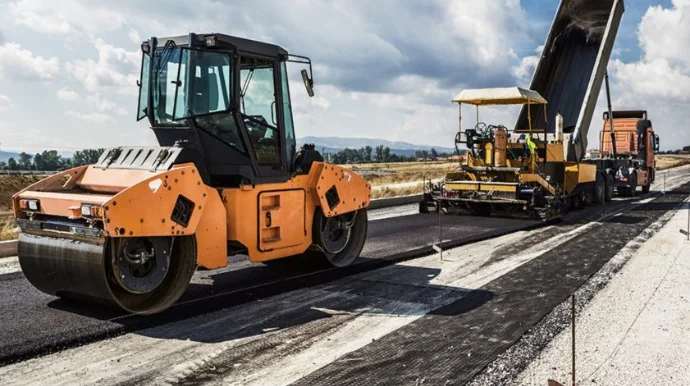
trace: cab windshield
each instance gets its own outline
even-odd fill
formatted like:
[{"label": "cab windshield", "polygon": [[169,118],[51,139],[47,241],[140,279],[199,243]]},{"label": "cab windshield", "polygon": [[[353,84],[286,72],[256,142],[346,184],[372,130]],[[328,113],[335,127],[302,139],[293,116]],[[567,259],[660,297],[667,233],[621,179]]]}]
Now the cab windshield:
[{"label": "cab windshield", "polygon": [[146,116],[149,96],[151,96],[153,123],[159,125],[169,125],[184,124],[177,121],[189,117],[206,115],[229,110],[230,105],[231,75],[231,59],[228,54],[184,48],[166,45],[162,48],[156,49],[152,60],[148,54],[144,54],[142,65],[139,119]]},{"label": "cab windshield", "polygon": [[147,117],[150,102],[152,124],[156,126],[186,126],[185,118],[193,118],[199,127],[211,133],[240,151],[244,151],[235,120],[230,113],[233,63],[230,56],[223,52],[214,52],[167,45],[154,51],[153,58],[143,53],[139,109],[139,119]]}]

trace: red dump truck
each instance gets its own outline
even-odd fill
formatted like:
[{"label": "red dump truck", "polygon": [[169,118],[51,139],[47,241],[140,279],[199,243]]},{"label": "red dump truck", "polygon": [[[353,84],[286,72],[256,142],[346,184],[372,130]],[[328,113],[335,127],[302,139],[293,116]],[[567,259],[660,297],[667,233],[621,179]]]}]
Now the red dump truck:
[{"label": "red dump truck", "polygon": [[606,196],[609,200],[613,195],[614,186],[619,196],[631,197],[636,194],[637,187],[641,187],[643,192],[648,192],[655,177],[655,155],[659,148],[659,137],[654,130],[645,110],[627,110],[625,111],[608,111],[603,114],[603,127],[600,133],[600,145],[598,154],[591,154],[584,162],[596,164],[598,170],[606,170]]}]

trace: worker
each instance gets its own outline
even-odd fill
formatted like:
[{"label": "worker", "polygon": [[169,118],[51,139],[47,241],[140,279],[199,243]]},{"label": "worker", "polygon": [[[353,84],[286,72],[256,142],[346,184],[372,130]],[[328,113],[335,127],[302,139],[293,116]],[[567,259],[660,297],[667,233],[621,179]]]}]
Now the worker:
[{"label": "worker", "polygon": [[564,141],[563,140],[563,117],[559,109],[557,112],[556,118],[555,141],[560,142]]}]

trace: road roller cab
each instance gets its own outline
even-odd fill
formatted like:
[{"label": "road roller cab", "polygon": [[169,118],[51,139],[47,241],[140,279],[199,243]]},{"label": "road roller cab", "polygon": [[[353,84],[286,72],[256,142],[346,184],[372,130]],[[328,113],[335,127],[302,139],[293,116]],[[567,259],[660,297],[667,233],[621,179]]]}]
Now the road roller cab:
[{"label": "road roller cab", "polygon": [[148,119],[158,141],[159,147],[120,147],[106,150],[96,164],[59,172],[17,193],[12,200],[19,230],[19,260],[26,277],[37,289],[52,295],[109,302],[133,313],[151,314],[169,308],[182,295],[197,265],[210,270],[227,266],[227,255],[246,254],[251,262],[267,262],[311,251],[335,266],[348,266],[359,256],[366,238],[370,185],[358,175],[337,166],[326,164],[312,145],[296,149],[286,62],[297,62],[309,68],[302,70],[302,79],[309,95],[314,96],[310,59],[292,55],[275,45],[219,34],[192,34],[179,37],[147,40],[141,44],[142,58],[138,119]]}]

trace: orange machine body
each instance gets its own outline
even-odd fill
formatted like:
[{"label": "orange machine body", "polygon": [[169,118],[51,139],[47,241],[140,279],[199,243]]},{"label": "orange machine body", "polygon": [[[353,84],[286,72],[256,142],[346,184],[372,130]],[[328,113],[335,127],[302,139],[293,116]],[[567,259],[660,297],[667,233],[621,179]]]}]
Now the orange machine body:
[{"label": "orange machine body", "polygon": [[[369,207],[371,186],[362,178],[341,167],[314,162],[308,174],[296,175],[286,182],[233,188],[213,188],[204,184],[193,163],[174,165],[170,170],[153,172],[145,170],[106,169],[95,166],[84,166],[61,172],[40,181],[17,193],[13,198],[15,217],[21,219],[32,216],[32,212],[21,208],[20,200],[37,200],[40,204],[36,213],[85,221],[88,226],[103,230],[97,238],[88,240],[104,243],[106,238],[172,236],[195,235],[198,265],[211,270],[227,266],[228,242],[238,243],[245,247],[250,260],[256,262],[271,260],[303,253],[312,245],[312,228],[315,211],[320,209],[326,218]],[[180,196],[193,207],[185,225],[170,219]],[[85,216],[82,212],[83,204],[98,207],[97,216]],[[45,230],[27,231],[45,235]],[[337,192],[334,196],[326,193],[330,190]],[[74,237],[63,233],[62,237]]]}]

